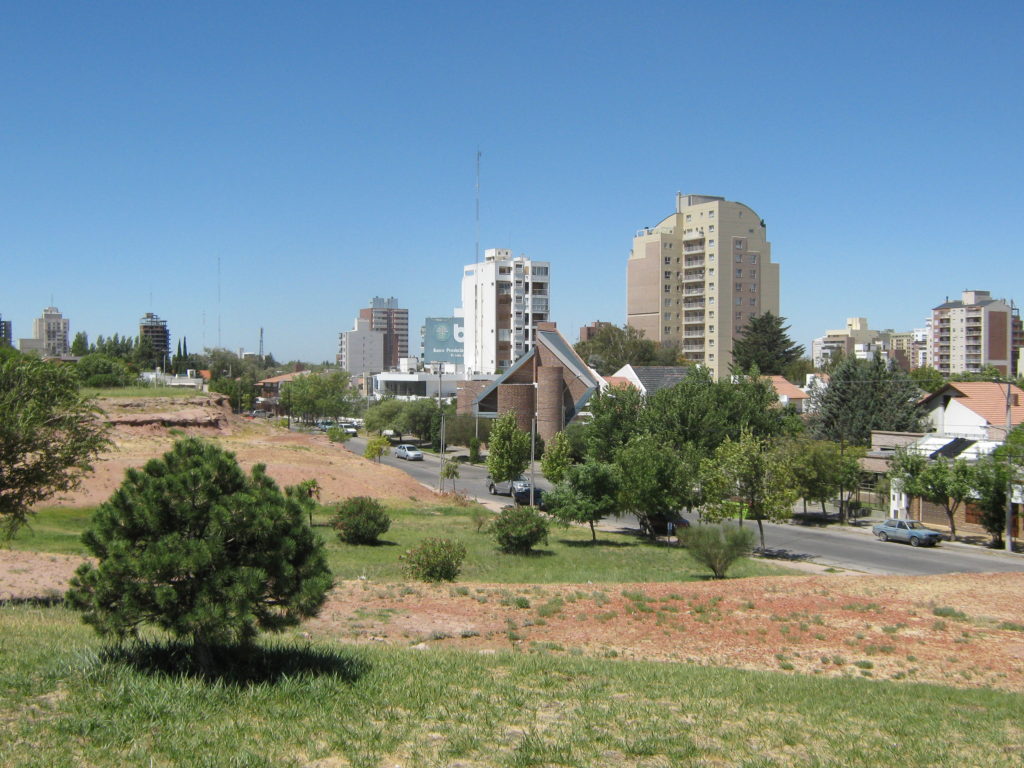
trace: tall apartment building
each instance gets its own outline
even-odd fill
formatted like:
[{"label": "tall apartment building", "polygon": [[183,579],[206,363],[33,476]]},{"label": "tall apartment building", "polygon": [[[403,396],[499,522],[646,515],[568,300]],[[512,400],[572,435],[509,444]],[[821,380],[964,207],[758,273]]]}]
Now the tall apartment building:
[{"label": "tall apartment building", "polygon": [[12,326],[11,321],[6,321],[2,320],[2,316],[0,316],[0,346],[13,346]]},{"label": "tall apartment building", "polygon": [[167,321],[152,313],[147,313],[139,320],[139,337],[140,341],[144,338],[148,339],[156,356],[162,357],[168,354],[170,350],[170,336]]},{"label": "tall apartment building", "polygon": [[399,308],[397,298],[391,297],[387,299],[374,296],[368,308],[360,309],[359,318],[369,321],[371,330],[383,333],[384,353],[384,370],[398,368],[399,358],[409,357],[408,338],[408,309]]},{"label": "tall apartment building", "polygon": [[523,256],[514,257],[509,249],[487,249],[484,254],[484,261],[464,266],[462,284],[462,307],[464,318],[464,366],[467,374],[491,374],[508,368],[521,356],[533,348],[536,342],[537,324],[547,322],[550,315],[550,263],[532,260]]},{"label": "tall apartment building", "polygon": [[19,339],[19,349],[24,352],[35,351],[45,356],[58,357],[68,355],[70,348],[70,327],[69,320],[64,318],[56,307],[48,307],[43,310],[42,316],[33,321],[33,337],[29,339]]},{"label": "tall apartment building", "polygon": [[945,376],[966,372],[980,372],[984,367],[993,366],[1005,376],[1014,372],[1022,341],[1021,322],[1018,309],[1004,300],[992,298],[989,291],[968,290],[962,292],[962,299],[944,302],[932,310],[931,336],[931,352],[932,366]]},{"label": "tall apartment building", "polygon": [[763,220],[748,206],[719,197],[678,194],[675,212],[653,227],[645,227],[636,233],[627,265],[627,323],[644,332],[645,338],[679,347],[687,359],[710,368],[716,378],[727,374],[732,358],[733,341],[751,317],[770,311],[779,316],[779,266],[771,262],[771,249]]},{"label": "tall apartment building", "polygon": [[374,330],[370,319],[360,317],[355,320],[353,330],[339,333],[339,352],[336,359],[340,367],[354,376],[379,373],[385,370],[385,331]]}]

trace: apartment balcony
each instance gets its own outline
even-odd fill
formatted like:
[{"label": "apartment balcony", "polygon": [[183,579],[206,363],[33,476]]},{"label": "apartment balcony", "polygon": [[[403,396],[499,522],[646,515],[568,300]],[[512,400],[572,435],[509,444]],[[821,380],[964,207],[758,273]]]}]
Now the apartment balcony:
[{"label": "apartment balcony", "polygon": [[702,345],[684,344],[681,348],[681,350],[684,354],[695,353],[704,353],[704,346]]},{"label": "apartment balcony", "polygon": [[703,282],[705,277],[705,273],[703,269],[698,271],[685,271],[683,277],[684,282],[691,282],[698,281]]},{"label": "apartment balcony", "polygon": [[674,228],[643,228],[636,231],[636,237],[650,236],[651,235],[666,234],[670,235],[674,233]]},{"label": "apartment balcony", "polygon": [[705,305],[705,300],[702,298],[698,299],[688,299],[684,300],[683,304],[684,308],[703,308]]},{"label": "apartment balcony", "polygon": [[702,286],[695,288],[686,288],[683,292],[684,296],[703,296],[705,292]]},{"label": "apartment balcony", "polygon": [[682,238],[684,241],[688,241],[703,240],[705,236],[703,231],[694,231],[687,233],[683,234]]},{"label": "apartment balcony", "polygon": [[703,324],[705,316],[704,312],[700,311],[684,312],[684,322],[690,324],[695,323],[699,323]]},{"label": "apartment balcony", "polygon": [[699,258],[689,258],[684,261],[684,267],[704,267],[705,261],[703,257]]},{"label": "apartment balcony", "polygon": [[687,331],[683,334],[685,338],[704,338],[706,333],[702,330],[696,330],[694,331]]},{"label": "apartment balcony", "polygon": [[702,242],[699,244],[690,244],[684,245],[683,249],[684,253],[688,254],[695,253],[700,253],[704,252],[705,248]]},{"label": "apartment balcony", "polygon": [[531,304],[533,311],[548,312],[548,299],[542,299],[534,298]]}]

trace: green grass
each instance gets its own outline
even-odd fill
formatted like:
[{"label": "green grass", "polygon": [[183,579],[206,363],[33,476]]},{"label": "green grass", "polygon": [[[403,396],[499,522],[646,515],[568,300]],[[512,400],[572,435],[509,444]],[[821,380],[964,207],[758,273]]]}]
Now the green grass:
[{"label": "green grass", "polygon": [[[405,581],[399,557],[428,537],[456,538],[465,544],[468,552],[458,580],[464,582],[531,583],[578,583],[661,582],[709,579],[710,571],[696,563],[685,549],[653,543],[630,535],[600,532],[596,544],[591,543],[589,529],[552,527],[548,545],[538,547],[535,554],[525,556],[500,553],[491,537],[476,530],[470,508],[430,508],[422,509],[388,509],[393,523],[378,546],[342,544],[328,524],[329,515],[324,511],[314,517],[315,530],[326,542],[329,564],[337,579],[348,580],[364,576],[377,581]],[[11,543],[13,549],[66,554],[88,554],[79,539],[92,514],[92,509],[50,509],[40,511],[32,520],[30,529],[23,529]],[[763,561],[744,559],[735,564],[729,571],[730,578],[793,573]]]},{"label": "green grass", "polygon": [[129,387],[121,387],[101,388],[85,387],[81,388],[81,394],[90,397],[127,398],[186,398],[204,394],[192,388],[157,386],[131,386]]},{"label": "green grass", "polygon": [[262,642],[258,653],[213,679],[195,674],[183,654],[168,656],[166,645],[112,652],[67,609],[24,606],[0,607],[0,765],[48,768],[146,766],[350,766],[361,768],[401,766],[666,766],[671,765],[872,767],[893,764],[896,746],[899,766],[968,766],[983,768],[1019,766],[1024,755],[1020,727],[1024,697],[1003,692],[859,679],[859,672],[844,679],[647,662],[617,661],[506,652],[497,655],[308,643],[292,635]]}]

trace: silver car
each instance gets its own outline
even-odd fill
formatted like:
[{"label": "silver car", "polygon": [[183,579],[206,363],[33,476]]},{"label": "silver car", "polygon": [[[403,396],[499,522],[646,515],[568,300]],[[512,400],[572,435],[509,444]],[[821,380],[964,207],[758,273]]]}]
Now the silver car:
[{"label": "silver car", "polygon": [[908,520],[890,519],[873,526],[872,531],[880,541],[904,541],[916,547],[921,545],[934,546],[942,540],[943,536],[940,532],[929,528],[918,521]]},{"label": "silver car", "polygon": [[394,451],[394,456],[409,461],[423,461],[423,454],[419,449],[412,445],[408,444],[399,444]]}]

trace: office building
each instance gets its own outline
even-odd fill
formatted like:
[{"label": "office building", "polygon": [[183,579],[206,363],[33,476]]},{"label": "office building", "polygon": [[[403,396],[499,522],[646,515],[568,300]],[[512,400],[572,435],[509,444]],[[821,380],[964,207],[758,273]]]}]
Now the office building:
[{"label": "office building", "polygon": [[514,257],[509,249],[487,249],[484,255],[484,261],[464,266],[462,284],[462,308],[464,320],[464,363],[467,374],[490,374],[507,369],[535,345],[538,323],[547,323],[550,316],[550,263],[532,260],[523,256]]},{"label": "office building", "polygon": [[369,329],[383,333],[383,370],[397,369],[400,359],[409,356],[408,340],[408,310],[398,306],[398,299],[393,297],[387,298],[373,297],[368,308],[360,309],[358,318],[369,321]]},{"label": "office building", "polygon": [[764,221],[748,206],[719,197],[678,194],[675,211],[655,226],[638,230],[627,264],[627,323],[644,333],[645,338],[678,348],[688,361],[708,367],[716,378],[729,374],[734,339],[751,318],[769,311],[779,316],[779,266],[772,262]]},{"label": "office building", "polygon": [[959,300],[947,301],[933,309],[931,327],[931,365],[946,377],[960,373],[976,373],[989,366],[993,367],[1003,375],[1010,375],[1015,369],[1021,343],[1021,322],[1018,309],[1005,300],[992,298],[989,291],[965,290]]},{"label": "office building", "polygon": [[4,321],[0,315],[0,346],[12,346],[13,342],[12,327],[11,321]]}]

